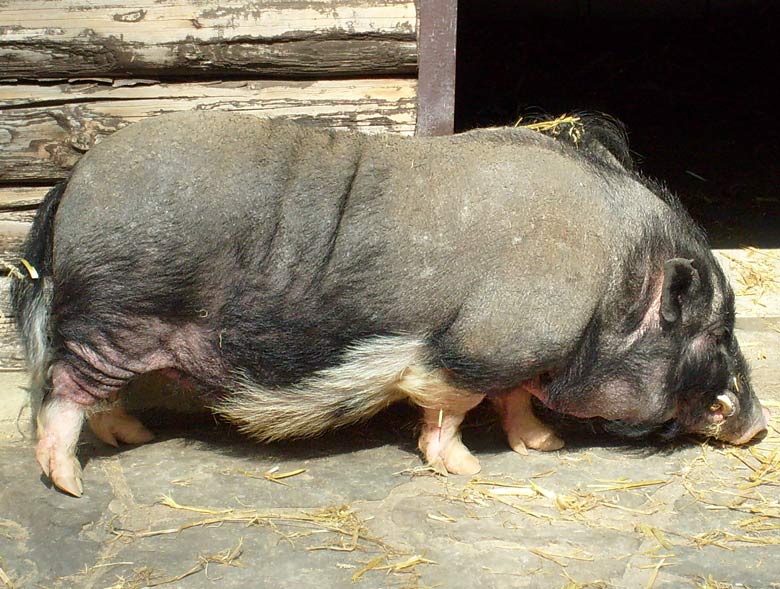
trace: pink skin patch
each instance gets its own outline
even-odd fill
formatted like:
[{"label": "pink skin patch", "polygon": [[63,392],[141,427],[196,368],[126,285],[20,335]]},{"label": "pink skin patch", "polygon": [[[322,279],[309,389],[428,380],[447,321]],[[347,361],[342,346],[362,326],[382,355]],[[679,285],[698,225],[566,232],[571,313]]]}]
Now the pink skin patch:
[{"label": "pink skin patch", "polygon": [[725,418],[722,412],[718,411],[711,413],[711,420],[715,423],[722,423],[725,419]]},{"label": "pink skin patch", "polygon": [[194,391],[199,388],[197,382],[182,372],[174,368],[164,368],[158,372],[168,378],[178,387],[184,390],[190,391]]},{"label": "pink skin patch", "polygon": [[660,319],[661,305],[661,298],[663,287],[663,273],[649,281],[646,276],[641,295],[643,298],[650,288],[653,289],[651,302],[638,328],[634,332],[629,335],[624,344],[625,349],[630,347],[649,331],[660,329],[661,323]]},{"label": "pink skin patch", "polygon": [[81,377],[71,367],[62,362],[58,362],[53,365],[51,373],[52,383],[52,389],[51,396],[57,398],[66,398],[85,407],[85,408],[100,400],[108,399],[114,392],[113,388],[104,390],[93,387],[88,387]]}]

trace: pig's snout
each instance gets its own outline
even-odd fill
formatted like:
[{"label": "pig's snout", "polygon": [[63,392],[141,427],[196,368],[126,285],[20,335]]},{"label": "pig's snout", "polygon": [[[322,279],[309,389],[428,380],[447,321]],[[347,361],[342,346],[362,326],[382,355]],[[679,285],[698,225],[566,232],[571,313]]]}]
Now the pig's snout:
[{"label": "pig's snout", "polygon": [[740,436],[735,439],[727,439],[728,442],[735,445],[742,445],[749,442],[759,434],[767,430],[769,421],[771,417],[769,410],[765,407],[761,406],[761,410],[757,417],[745,431]]}]

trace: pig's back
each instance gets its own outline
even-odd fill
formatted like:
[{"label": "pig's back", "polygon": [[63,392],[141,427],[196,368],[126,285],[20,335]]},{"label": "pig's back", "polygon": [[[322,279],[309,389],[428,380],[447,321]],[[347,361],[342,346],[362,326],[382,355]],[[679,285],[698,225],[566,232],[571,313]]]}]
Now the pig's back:
[{"label": "pig's back", "polygon": [[[151,256],[170,257],[178,253],[165,248],[182,248],[191,256],[212,257],[223,248],[237,247],[233,242],[244,237],[258,243],[268,243],[281,230],[306,232],[310,240],[318,230],[327,232],[328,221],[337,217],[338,200],[353,171],[359,147],[352,135],[311,132],[300,126],[222,113],[191,112],[153,118],[123,129],[91,150],[77,165],[58,210],[56,225],[57,249],[67,252],[75,264],[83,260],[86,235],[94,235],[101,251],[110,246],[145,248]],[[280,228],[280,222],[299,223],[299,227]]]}]

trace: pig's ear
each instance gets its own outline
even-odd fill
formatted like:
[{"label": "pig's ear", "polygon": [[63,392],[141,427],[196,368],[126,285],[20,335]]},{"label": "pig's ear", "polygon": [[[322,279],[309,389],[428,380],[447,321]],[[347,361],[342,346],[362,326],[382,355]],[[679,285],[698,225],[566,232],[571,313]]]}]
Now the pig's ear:
[{"label": "pig's ear", "polygon": [[664,279],[661,297],[661,316],[667,323],[673,323],[679,320],[682,313],[682,308],[698,287],[699,279],[698,272],[694,267],[691,260],[680,258],[668,259],[664,264]]}]

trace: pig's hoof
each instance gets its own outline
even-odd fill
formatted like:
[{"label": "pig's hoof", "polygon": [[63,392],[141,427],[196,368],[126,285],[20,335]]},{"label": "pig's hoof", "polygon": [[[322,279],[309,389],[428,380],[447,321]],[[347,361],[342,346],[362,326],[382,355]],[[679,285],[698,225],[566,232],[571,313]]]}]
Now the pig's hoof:
[{"label": "pig's hoof", "polygon": [[476,474],[481,470],[481,466],[477,458],[458,440],[454,440],[438,455],[432,455],[428,452],[428,463],[435,472],[445,475],[449,473],[460,475],[472,475]]},{"label": "pig's hoof", "polygon": [[509,444],[513,451],[521,455],[526,456],[528,455],[528,450],[526,445],[524,441],[520,438],[514,439],[510,437],[509,440]]},{"label": "pig's hoof", "polygon": [[438,457],[432,461],[428,462],[428,467],[436,473],[442,476],[446,476],[449,474],[447,469],[442,458]]},{"label": "pig's hoof", "polygon": [[72,451],[62,451],[57,448],[53,437],[49,436],[39,440],[36,450],[36,458],[43,472],[52,482],[58,488],[64,492],[77,497],[81,497],[83,490],[81,465]]},{"label": "pig's hoof", "polygon": [[541,429],[532,431],[524,431],[521,435],[516,433],[508,436],[509,445],[516,453],[527,456],[529,448],[541,451],[554,451],[563,448],[565,444],[554,432],[548,429]]},{"label": "pig's hoof", "polygon": [[91,415],[88,419],[91,429],[100,440],[116,448],[120,442],[131,444],[141,444],[146,443],[154,439],[154,434],[150,431],[136,418],[127,414],[122,407],[116,406],[108,410]]},{"label": "pig's hoof", "polygon": [[558,450],[564,447],[564,441],[562,440],[551,431],[545,430],[546,431],[534,432],[525,436],[524,442],[527,447],[541,451],[553,451]]},{"label": "pig's hoof", "polygon": [[453,474],[466,475],[474,475],[481,471],[481,466],[477,458],[462,444],[457,445],[453,445],[448,453],[444,456],[444,463],[447,471]]}]

